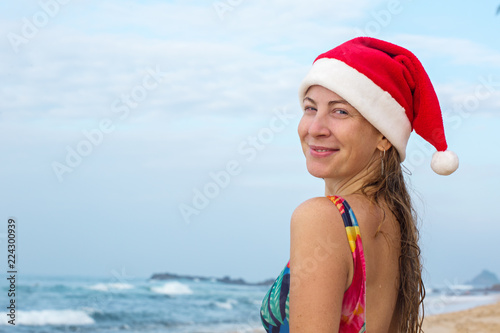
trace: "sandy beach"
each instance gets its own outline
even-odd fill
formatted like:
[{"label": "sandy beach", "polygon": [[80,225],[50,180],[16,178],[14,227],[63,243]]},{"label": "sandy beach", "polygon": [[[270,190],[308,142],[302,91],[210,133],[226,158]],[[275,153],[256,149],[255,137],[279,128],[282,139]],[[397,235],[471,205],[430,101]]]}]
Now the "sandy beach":
[{"label": "sandy beach", "polygon": [[448,313],[425,317],[424,322],[424,333],[472,333],[495,332],[500,332],[500,302],[495,304],[482,306],[458,312]]}]

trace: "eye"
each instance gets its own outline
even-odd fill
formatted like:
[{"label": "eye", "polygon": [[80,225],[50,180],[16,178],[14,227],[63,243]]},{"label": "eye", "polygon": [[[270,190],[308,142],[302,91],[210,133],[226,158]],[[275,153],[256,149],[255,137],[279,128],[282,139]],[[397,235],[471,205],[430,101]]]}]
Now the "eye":
[{"label": "eye", "polygon": [[305,106],[304,111],[304,112],[308,112],[308,113],[312,112],[316,112],[317,110],[317,109],[311,106]]},{"label": "eye", "polygon": [[349,115],[349,112],[347,110],[343,109],[334,109],[333,112],[335,114],[345,116],[345,115]]}]

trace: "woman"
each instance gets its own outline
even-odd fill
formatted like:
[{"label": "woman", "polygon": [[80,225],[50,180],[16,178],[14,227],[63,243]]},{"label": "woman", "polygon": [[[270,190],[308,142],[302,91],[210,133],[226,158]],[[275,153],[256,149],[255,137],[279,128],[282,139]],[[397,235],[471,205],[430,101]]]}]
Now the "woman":
[{"label": "woman", "polygon": [[403,332],[420,332],[423,315],[419,313],[425,293],[421,275],[421,266],[415,215],[400,164],[405,158],[406,145],[412,128],[437,149],[430,166],[437,174],[448,175],[458,168],[458,157],[447,149],[439,103],[431,82],[418,59],[409,51],[396,45],[372,38],[361,37],[349,41],[319,56],[300,86],[299,95],[303,113],[298,130],[309,174],[324,179],[326,196],[311,199],[301,204],[292,214],[290,260],[264,299],[261,310],[262,323],[268,332],[364,332],[368,329],[369,333]]}]

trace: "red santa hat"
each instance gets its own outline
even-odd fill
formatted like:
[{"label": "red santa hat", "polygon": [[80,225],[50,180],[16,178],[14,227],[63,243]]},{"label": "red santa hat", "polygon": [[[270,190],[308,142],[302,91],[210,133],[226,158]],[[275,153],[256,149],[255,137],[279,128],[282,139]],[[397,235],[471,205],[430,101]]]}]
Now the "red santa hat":
[{"label": "red santa hat", "polygon": [[346,42],[316,58],[311,69],[303,81],[299,89],[299,96],[302,104],[308,88],[314,85],[320,85],[334,92],[346,100],[354,107],[376,128],[386,137],[397,150],[403,162],[405,158],[407,143],[412,129],[436,148],[437,152],[433,154],[431,168],[439,175],[449,175],[458,168],[458,157],[454,152],[447,150],[447,145],[439,102],[429,77],[417,57],[405,48],[377,39],[366,37],[359,37]]}]

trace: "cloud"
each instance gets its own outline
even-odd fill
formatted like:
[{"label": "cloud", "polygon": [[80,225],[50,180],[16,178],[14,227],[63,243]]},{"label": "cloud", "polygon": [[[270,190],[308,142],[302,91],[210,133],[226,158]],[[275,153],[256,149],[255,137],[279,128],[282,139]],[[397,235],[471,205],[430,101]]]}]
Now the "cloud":
[{"label": "cloud", "polygon": [[277,96],[288,90],[294,90],[301,68],[293,60],[231,45],[222,41],[208,42],[193,40],[176,41],[118,35],[86,35],[75,31],[69,35],[64,30],[48,30],[43,38],[43,48],[37,48],[33,45],[26,45],[26,49],[20,54],[22,61],[17,60],[17,56],[4,49],[3,56],[11,66],[0,69],[0,76],[11,84],[0,87],[0,94],[5,101],[3,113],[15,113],[16,117],[22,117],[21,110],[30,117],[41,117],[45,114],[54,118],[93,118],[109,114],[113,102],[124,95],[129,95],[135,86],[141,83],[149,69],[159,69],[165,76],[165,80],[158,88],[151,92],[143,104],[149,108],[142,113],[156,110],[176,114],[180,109],[189,110],[190,115],[225,112],[232,114],[235,108],[254,111],[260,109],[253,106],[258,99],[265,99],[265,104],[274,105],[283,103]]},{"label": "cloud", "polygon": [[500,101],[500,76],[496,77],[491,75],[479,75],[475,82],[459,81],[436,85],[435,88],[440,101],[442,112],[447,116],[459,116],[463,118],[467,118],[472,115],[481,113],[486,114],[499,115]]},{"label": "cloud", "polygon": [[[173,2],[90,2],[85,4],[74,2],[60,8],[57,15],[26,45],[21,45],[19,54],[15,54],[11,48],[2,48],[0,58],[11,65],[0,70],[0,76],[11,84],[0,87],[0,96],[5,101],[2,119],[19,120],[38,118],[63,119],[79,124],[109,115],[114,102],[131,92],[144,77],[148,69],[158,67],[167,74],[163,85],[150,92],[135,114],[145,116],[152,113],[178,117],[180,109],[193,117],[210,113],[230,116],[259,112],[295,101],[296,87],[315,55],[352,36],[353,30],[348,21],[365,16],[365,10],[383,2],[316,1],[305,3],[300,1],[252,2],[241,1],[221,20],[213,6],[216,2],[202,4]],[[11,20],[5,23],[6,31],[21,32],[22,21],[20,16],[19,21]],[[23,16],[29,18],[40,9],[30,8]]]},{"label": "cloud", "polygon": [[455,65],[464,66],[482,67],[491,68],[500,68],[500,52],[485,45],[471,40],[455,37],[447,37],[402,34],[394,36],[395,42],[403,45],[423,57],[430,58],[444,57],[448,60],[447,62]]}]

